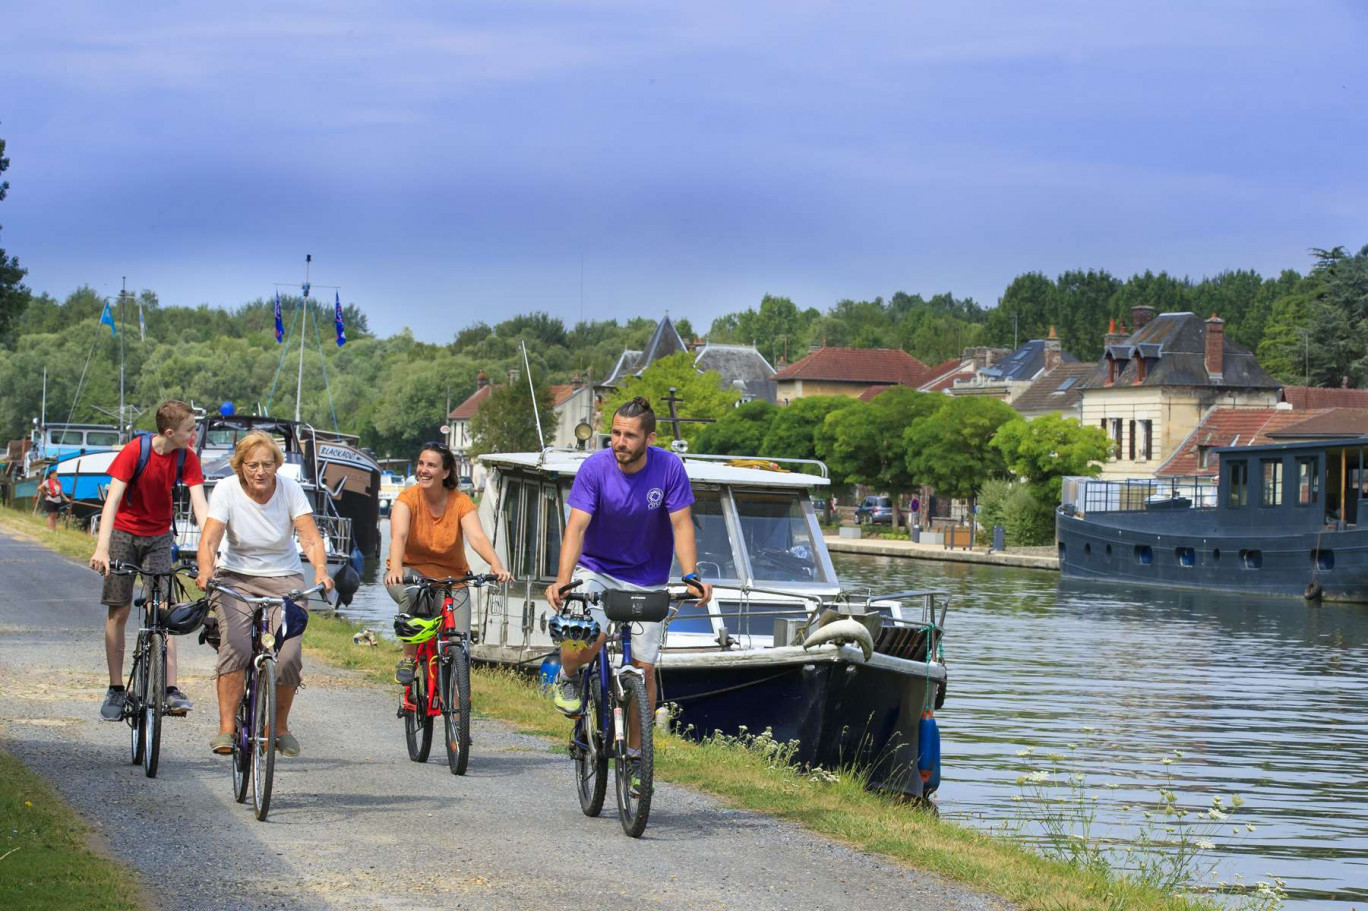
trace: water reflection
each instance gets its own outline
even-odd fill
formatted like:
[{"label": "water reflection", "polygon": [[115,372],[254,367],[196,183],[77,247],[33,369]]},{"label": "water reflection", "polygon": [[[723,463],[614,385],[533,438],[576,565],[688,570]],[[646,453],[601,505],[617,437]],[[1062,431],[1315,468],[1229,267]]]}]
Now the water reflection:
[{"label": "water reflection", "polygon": [[[1099,793],[1100,820],[1114,826],[1133,825],[1136,814],[1118,809],[1130,801],[1153,801],[1167,771],[1185,805],[1205,809],[1212,795],[1241,793],[1249,803],[1232,821],[1254,823],[1258,830],[1233,839],[1227,826],[1218,835],[1221,877],[1251,882],[1275,874],[1289,882],[1289,908],[1347,909],[1368,900],[1368,803],[1363,796],[1368,770],[1368,609],[1361,605],[1307,606],[1300,602],[1068,581],[1049,573],[881,558],[837,556],[837,569],[844,583],[878,587],[946,587],[955,595],[945,638],[950,676],[949,698],[940,718],[946,762],[940,804],[945,815],[994,823],[1009,818],[1025,762],[1018,749],[1065,753],[1068,767],[1088,775],[1090,793]],[[1159,760],[1177,750],[1183,755],[1165,767]]]}]

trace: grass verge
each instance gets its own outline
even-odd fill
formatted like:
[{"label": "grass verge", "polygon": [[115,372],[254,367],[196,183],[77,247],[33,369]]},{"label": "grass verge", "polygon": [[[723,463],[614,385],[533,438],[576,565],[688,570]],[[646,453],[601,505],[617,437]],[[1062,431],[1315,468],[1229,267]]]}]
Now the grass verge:
[{"label": "grass verge", "polygon": [[9,754],[0,749],[0,908],[22,908],[28,911],[66,911],[73,908],[109,911],[143,908],[136,877],[128,869],[91,851],[88,846],[89,830],[45,782]]},{"label": "grass verge", "polygon": [[[1011,901],[1024,908],[1045,911],[1113,911],[1119,907],[1139,911],[1194,911],[1218,907],[1186,896],[1164,893],[1039,856],[1007,839],[944,820],[886,796],[866,790],[859,776],[846,770],[835,776],[811,775],[774,759],[773,741],[714,738],[700,743],[673,735],[657,738],[656,770],[661,779],[709,792],[736,806],[784,819],[855,847],[883,854],[911,867],[936,873]],[[561,744],[568,737],[569,724],[529,680],[507,671],[476,669],[472,676],[472,700],[475,714],[494,717]],[[368,679],[393,686],[392,669],[400,654],[399,644],[382,639],[378,647],[356,646],[351,637],[359,627],[334,617],[313,616],[305,640],[305,652],[330,664],[360,672]]]},{"label": "grass verge", "polygon": [[83,530],[58,527],[57,531],[49,531],[43,514],[33,514],[29,508],[11,507],[0,507],[0,529],[29,538],[65,556],[84,562],[88,560],[95,548],[95,538]]}]

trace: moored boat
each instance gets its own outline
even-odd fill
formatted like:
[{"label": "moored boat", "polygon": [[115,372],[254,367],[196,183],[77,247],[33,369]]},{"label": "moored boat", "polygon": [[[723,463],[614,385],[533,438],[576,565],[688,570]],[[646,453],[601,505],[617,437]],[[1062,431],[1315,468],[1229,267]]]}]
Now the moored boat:
[{"label": "moored boat", "polygon": [[[692,486],[699,572],[714,586],[714,600],[703,608],[686,601],[669,630],[659,662],[661,700],[677,707],[677,723],[699,735],[771,732],[778,741],[798,740],[797,760],[830,769],[857,762],[874,786],[922,799],[935,790],[938,772],[918,770],[919,751],[927,754],[934,722],[924,723],[944,694],[945,668],[938,649],[948,597],[944,592],[902,592],[880,597],[843,591],[827,553],[811,500],[811,490],[828,484],[822,464],[686,455],[682,458]],[[547,630],[551,610],[543,591],[556,578],[568,491],[587,452],[548,449],[542,452],[482,456],[487,479],[480,505],[480,519],[501,559],[519,580],[507,593],[489,587],[474,593],[475,659],[485,662],[532,669],[557,651]],[[817,475],[785,469],[803,466]]]},{"label": "moored boat", "polygon": [[1067,478],[1057,516],[1057,543],[1061,571],[1068,576],[1201,589],[1214,589],[1313,599],[1368,602],[1368,437],[1362,439],[1230,447],[1213,450],[1219,461],[1218,476],[1108,481],[1086,478]]}]

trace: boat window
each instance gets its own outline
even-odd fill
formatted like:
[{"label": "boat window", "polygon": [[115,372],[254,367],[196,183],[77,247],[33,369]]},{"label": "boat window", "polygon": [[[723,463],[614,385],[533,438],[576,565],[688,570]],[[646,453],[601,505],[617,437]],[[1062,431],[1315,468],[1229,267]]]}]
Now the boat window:
[{"label": "boat window", "polygon": [[1282,493],[1282,462],[1280,458],[1276,460],[1262,460],[1262,497],[1261,502],[1263,506],[1271,507],[1280,506],[1283,500]]},{"label": "boat window", "polygon": [[92,446],[108,446],[112,447],[118,445],[118,433],[114,431],[90,431],[86,433],[86,444]]},{"label": "boat window", "polygon": [[538,501],[539,489],[536,484],[526,484],[524,490],[524,498],[527,502],[524,512],[523,531],[520,541],[520,576],[525,579],[538,578],[537,568],[538,546],[541,527],[542,512]]},{"label": "boat window", "polygon": [[519,533],[521,513],[521,502],[523,486],[520,480],[510,478],[506,481],[504,514],[507,546],[510,566],[519,567],[518,552]]},{"label": "boat window", "polygon": [[557,576],[562,536],[562,526],[558,512],[557,490],[555,486],[543,486],[543,512],[546,535],[541,577],[553,579]]},{"label": "boat window", "polygon": [[1175,549],[1175,557],[1179,565],[1185,567],[1191,567],[1195,566],[1195,552],[1193,547],[1179,547]]},{"label": "boat window", "polygon": [[1248,463],[1243,460],[1233,460],[1227,463],[1229,479],[1228,499],[1227,504],[1229,508],[1240,508],[1246,506],[1248,501]]},{"label": "boat window", "polygon": [[1148,545],[1138,545],[1134,547],[1134,554],[1136,562],[1143,565],[1149,565],[1153,563],[1153,553],[1152,548]]},{"label": "boat window", "polygon": [[1243,568],[1254,570],[1261,569],[1262,565],[1262,555],[1260,550],[1245,549],[1240,551],[1240,557]]},{"label": "boat window", "polygon": [[828,581],[818,560],[817,549],[814,543],[814,528],[810,525],[797,492],[765,491],[733,491],[744,545],[749,557],[753,577],[758,582],[799,582]]},{"label": "boat window", "polygon": [[[735,564],[734,551],[727,529],[720,491],[716,490],[694,489],[695,501],[691,509],[691,514],[695,532],[698,566],[700,574],[706,579],[736,579],[740,577]],[[678,575],[680,571],[677,565],[672,569],[672,575]]]},{"label": "boat window", "polygon": [[78,446],[83,446],[85,443],[83,432],[79,430],[52,430],[49,436],[50,442],[57,445]]},{"label": "boat window", "polygon": [[1318,460],[1314,457],[1309,458],[1297,458],[1297,465],[1298,505],[1312,505],[1318,502],[1320,476],[1318,469]]}]

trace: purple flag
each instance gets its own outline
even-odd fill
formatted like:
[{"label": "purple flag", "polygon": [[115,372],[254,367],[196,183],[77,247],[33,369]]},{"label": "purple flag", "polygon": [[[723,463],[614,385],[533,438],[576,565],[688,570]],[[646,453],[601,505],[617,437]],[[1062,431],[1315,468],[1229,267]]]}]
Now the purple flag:
[{"label": "purple flag", "polygon": [[340,302],[340,297],[335,290],[335,312],[336,344],[340,347],[345,345],[346,341],[343,311]]},{"label": "purple flag", "polygon": [[278,290],[277,289],[274,307],[275,337],[278,343],[283,342],[284,329],[283,324],[281,303]]}]

